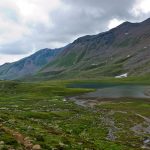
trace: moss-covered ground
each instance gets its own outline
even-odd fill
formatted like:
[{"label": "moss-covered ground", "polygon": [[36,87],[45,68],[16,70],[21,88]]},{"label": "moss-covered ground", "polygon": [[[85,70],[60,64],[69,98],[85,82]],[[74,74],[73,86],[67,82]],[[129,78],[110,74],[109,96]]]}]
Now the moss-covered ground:
[{"label": "moss-covered ground", "polygon": [[[79,106],[68,100],[68,97],[91,91],[94,89],[78,89],[66,88],[68,84],[76,82],[88,82],[86,81],[53,81],[30,83],[11,81],[0,81],[0,150],[14,149],[17,150],[32,149],[36,145],[40,146],[42,150],[89,150],[141,150],[143,145],[145,147],[149,146],[143,142],[150,137],[149,130],[150,102],[149,100],[138,100],[128,99],[113,101],[107,103],[103,103],[92,108]],[[143,78],[135,81],[132,79],[133,83],[148,84]],[[115,83],[129,83],[131,79],[123,81],[119,81],[117,80],[111,82]],[[106,80],[92,81],[90,82],[104,82],[109,83],[112,79]]]}]

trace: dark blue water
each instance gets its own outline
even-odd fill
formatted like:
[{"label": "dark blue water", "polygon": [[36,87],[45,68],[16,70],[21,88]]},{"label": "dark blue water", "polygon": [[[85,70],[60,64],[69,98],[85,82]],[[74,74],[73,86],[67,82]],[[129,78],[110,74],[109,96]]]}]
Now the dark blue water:
[{"label": "dark blue water", "polygon": [[150,86],[136,85],[128,85],[112,84],[107,84],[91,83],[90,84],[84,83],[80,83],[78,84],[74,84],[70,85],[70,87],[75,88],[89,88],[98,89],[94,92],[91,92],[83,95],[86,97],[92,97],[109,98],[119,98],[123,97],[136,98],[150,98]]},{"label": "dark blue water", "polygon": [[117,84],[103,83],[99,84],[101,83],[74,83],[69,85],[66,87],[73,88],[90,88],[95,89],[106,88],[109,87],[107,88],[111,87],[118,86],[122,84]]}]

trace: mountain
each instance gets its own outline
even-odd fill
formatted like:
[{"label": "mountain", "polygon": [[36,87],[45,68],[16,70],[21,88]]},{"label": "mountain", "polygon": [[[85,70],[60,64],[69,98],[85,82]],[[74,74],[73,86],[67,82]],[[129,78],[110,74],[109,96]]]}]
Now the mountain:
[{"label": "mountain", "polygon": [[39,50],[39,51],[28,57],[22,59],[18,61],[11,63],[7,63],[1,66],[0,67],[0,79],[17,79],[21,77],[32,75],[35,73],[45,65],[53,59],[61,52],[62,48],[58,49],[50,49],[46,48],[46,49]]},{"label": "mountain", "polygon": [[49,62],[46,66],[41,69],[35,77],[38,78],[70,78],[75,77],[80,78],[87,78],[105,76],[117,76],[121,74],[128,74],[129,76],[136,75],[141,75],[150,73],[150,58],[149,60],[150,52],[150,18],[144,21],[139,23],[135,23],[125,22],[117,27],[106,32],[101,33],[96,35],[89,35],[79,38],[72,43],[65,47],[65,48],[54,60]]},{"label": "mountain", "polygon": [[57,79],[61,78],[65,79],[74,78],[98,78],[102,76],[108,76],[112,77],[119,76],[123,74],[130,76],[138,76],[148,74],[150,73],[150,58],[149,60],[150,52],[150,19],[145,20],[145,21],[138,23],[125,22],[117,27],[105,32],[95,35],[88,35],[79,38],[65,47],[63,48],[53,50],[49,49],[45,49],[38,52],[32,55],[17,62],[2,65],[4,66],[0,66],[0,79],[15,79],[21,77],[25,77],[30,75],[30,79]]}]

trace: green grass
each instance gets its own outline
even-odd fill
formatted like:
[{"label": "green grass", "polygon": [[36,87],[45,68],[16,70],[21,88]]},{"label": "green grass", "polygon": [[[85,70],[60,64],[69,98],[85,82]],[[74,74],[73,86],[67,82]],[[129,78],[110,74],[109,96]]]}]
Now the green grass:
[{"label": "green grass", "polygon": [[[77,89],[67,88],[68,85],[74,83],[83,83],[92,82],[99,83],[128,84],[132,82],[134,84],[149,84],[150,82],[145,77],[133,80],[132,78],[118,80],[118,79],[104,78],[100,80],[85,80],[51,81],[31,83],[11,81],[0,81],[0,141],[4,141],[4,145],[0,145],[0,149],[7,149],[11,148],[18,149],[25,149],[24,145],[17,142],[17,140],[10,132],[3,130],[3,126],[13,131],[21,134],[25,137],[29,137],[32,141],[33,145],[38,144],[42,146],[42,150],[60,149],[69,150],[71,149],[76,150],[121,150],[139,150],[143,139],[149,135],[143,134],[139,136],[135,134],[129,129],[137,123],[143,123],[143,119],[136,115],[136,113],[140,114],[146,117],[150,117],[150,106],[149,101],[141,100],[126,99],[99,105],[93,108],[83,107],[77,105],[70,101],[64,101],[66,97],[77,95],[87,92],[94,91],[93,89]],[[115,132],[116,140],[114,141],[107,139],[110,127],[106,120],[107,118],[112,120],[115,122],[115,126],[120,129]],[[120,113],[120,111],[124,111],[128,113]],[[111,114],[112,110],[116,113]]]}]

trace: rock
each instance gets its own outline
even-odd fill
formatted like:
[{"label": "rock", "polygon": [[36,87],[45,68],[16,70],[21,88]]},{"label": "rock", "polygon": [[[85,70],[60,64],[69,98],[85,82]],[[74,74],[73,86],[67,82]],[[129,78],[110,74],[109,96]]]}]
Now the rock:
[{"label": "rock", "polygon": [[0,141],[0,145],[4,145],[5,144],[4,141]]},{"label": "rock", "polygon": [[65,102],[68,100],[64,99],[62,100]]},{"label": "rock", "polygon": [[37,144],[33,146],[32,149],[35,150],[41,150],[41,146]]},{"label": "rock", "polygon": [[24,143],[26,148],[30,149],[29,148],[31,149],[33,145],[32,143]]},{"label": "rock", "polygon": [[64,143],[60,142],[59,141],[59,145],[62,147],[66,146],[65,145]]},{"label": "rock", "polygon": [[24,140],[26,141],[30,141],[31,140],[30,137],[25,137]]},{"label": "rock", "polygon": [[30,126],[27,127],[28,130],[32,130],[33,128]]},{"label": "rock", "polygon": [[146,139],[145,141],[144,139],[144,144],[150,143],[150,139]]}]

